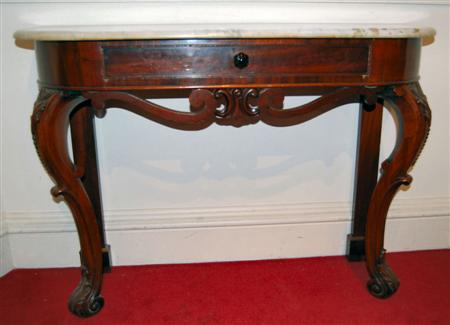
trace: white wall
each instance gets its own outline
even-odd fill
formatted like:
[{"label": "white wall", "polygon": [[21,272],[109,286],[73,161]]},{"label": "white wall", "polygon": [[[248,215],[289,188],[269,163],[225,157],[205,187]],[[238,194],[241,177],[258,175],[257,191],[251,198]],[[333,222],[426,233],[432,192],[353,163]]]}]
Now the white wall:
[{"label": "white wall", "polygon": [[[169,129],[119,110],[109,111],[105,119],[97,121],[99,154],[108,240],[112,246],[114,264],[137,264],[273,258],[344,254],[346,235],[349,231],[357,125],[357,106],[350,105],[333,111],[305,124],[289,128],[273,128],[259,124],[238,129],[214,126],[199,132],[184,132]],[[34,25],[65,24],[227,22],[310,22],[397,23],[432,26],[438,30],[435,43],[423,49],[421,73],[423,86],[433,111],[433,126],[427,145],[412,173],[414,181],[410,189],[397,195],[389,216],[385,246],[391,251],[440,248],[449,247],[450,183],[449,123],[449,1],[326,1],[311,3],[304,1],[277,2],[263,1],[236,2],[232,1],[127,2],[85,1],[10,1],[2,3],[1,24],[1,188],[0,275],[15,267],[38,267],[78,265],[78,244],[71,217],[65,204],[54,204],[49,193],[51,184],[35,153],[29,130],[29,117],[37,91],[34,52],[15,47],[12,35],[15,30]],[[393,147],[395,132],[391,118],[386,111],[383,127],[382,153],[385,158]],[[169,100],[164,105],[182,108],[186,101]],[[306,99],[290,98],[287,107]]]}]

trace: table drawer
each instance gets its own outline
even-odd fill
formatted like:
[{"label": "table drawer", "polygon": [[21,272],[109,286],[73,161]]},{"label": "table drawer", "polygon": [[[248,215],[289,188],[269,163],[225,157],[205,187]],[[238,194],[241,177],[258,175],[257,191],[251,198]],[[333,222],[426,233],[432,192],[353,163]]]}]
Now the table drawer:
[{"label": "table drawer", "polygon": [[367,74],[370,45],[369,41],[360,41],[348,40],[344,42],[335,40],[325,40],[312,42],[307,40],[287,40],[249,40],[244,43],[234,40],[210,41],[199,40],[181,41],[157,41],[137,42],[132,46],[123,47],[120,42],[113,42],[102,45],[102,49],[104,57],[104,78],[109,79],[131,80],[143,78],[148,79],[222,78],[251,81],[255,78],[262,78],[270,80],[275,76],[281,78],[308,75],[338,74],[357,75]]}]

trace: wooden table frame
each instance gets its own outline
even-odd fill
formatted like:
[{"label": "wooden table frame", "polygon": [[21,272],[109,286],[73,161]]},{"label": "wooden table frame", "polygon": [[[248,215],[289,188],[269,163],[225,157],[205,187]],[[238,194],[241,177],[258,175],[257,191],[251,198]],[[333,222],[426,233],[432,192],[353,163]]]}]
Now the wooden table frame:
[{"label": "wooden table frame", "polygon": [[[341,39],[299,39],[212,39],[81,41],[36,41],[36,47],[41,90],[32,116],[32,134],[41,161],[56,184],[51,191],[54,197],[62,196],[72,212],[78,231],[81,249],[81,281],[69,299],[69,308],[73,314],[84,317],[96,314],[104,304],[101,292],[103,273],[111,269],[109,247],[106,243],[96,154],[94,116],[103,117],[110,106],[122,108],[169,127],[184,130],[201,130],[214,123],[239,127],[261,121],[273,126],[282,127],[302,123],[343,104],[360,103],[360,115],[352,233],[348,237],[348,260],[365,260],[369,275],[368,290],[374,297],[387,298],[398,289],[399,281],[386,263],[383,245],[386,216],[391,202],[399,186],[412,183],[408,171],[414,164],[425,142],[431,124],[431,112],[418,83],[418,72],[421,44],[421,38],[369,39],[365,38]],[[392,154],[381,165],[381,175],[378,179],[378,164],[383,106],[390,108],[398,126],[397,142]],[[146,99],[163,97],[189,97],[190,112],[181,112],[157,105]],[[286,95],[320,95],[318,99],[298,107],[283,109],[283,100]],[[70,157],[67,142],[67,132],[70,124],[74,162]]]}]

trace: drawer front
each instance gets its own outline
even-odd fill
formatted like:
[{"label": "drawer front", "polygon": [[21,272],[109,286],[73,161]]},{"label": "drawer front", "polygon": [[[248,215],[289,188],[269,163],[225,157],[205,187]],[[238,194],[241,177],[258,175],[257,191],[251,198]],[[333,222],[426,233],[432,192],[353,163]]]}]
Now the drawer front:
[{"label": "drawer front", "polygon": [[[250,40],[243,44],[238,41],[207,42],[199,40],[189,41],[174,41],[137,43],[133,46],[124,47],[119,43],[110,43],[102,46],[104,58],[104,78],[109,79],[136,79],[143,78],[147,79],[208,78],[251,79],[256,78],[271,78],[275,75],[279,78],[307,75],[341,74],[352,75],[363,75],[368,73],[369,42],[344,42],[348,44],[337,41],[324,40],[319,43],[296,40],[273,41],[262,44],[256,40]],[[239,65],[238,55],[246,59]]]},{"label": "drawer front", "polygon": [[[394,83],[417,80],[418,64],[420,53],[420,39],[207,39],[195,40],[165,40],[50,42],[37,42],[36,47],[40,82],[43,86],[76,89],[150,89],[240,87],[269,87],[367,85]],[[236,61],[236,55],[240,55],[241,61]]]}]

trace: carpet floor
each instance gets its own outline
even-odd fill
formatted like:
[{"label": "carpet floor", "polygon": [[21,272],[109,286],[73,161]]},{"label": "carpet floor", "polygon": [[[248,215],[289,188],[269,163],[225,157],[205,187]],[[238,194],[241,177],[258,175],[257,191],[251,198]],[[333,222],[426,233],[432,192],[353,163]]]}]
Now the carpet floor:
[{"label": "carpet floor", "polygon": [[347,325],[392,324],[450,325],[450,249],[387,254],[387,260],[400,279],[401,284],[398,292],[391,299],[380,300],[369,295],[366,289],[367,274],[363,262],[350,263],[343,257],[330,257],[240,262],[114,267],[113,272],[105,275],[102,293],[105,299],[105,305],[99,314],[88,319],[80,319],[70,314],[66,306],[67,298],[79,280],[79,268],[49,269],[17,269],[0,278],[0,325],[66,324],[101,325],[155,324],[192,325],[258,325],[343,324]]}]

